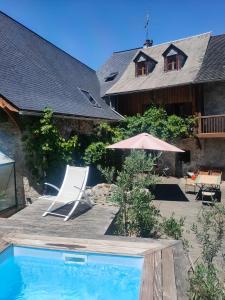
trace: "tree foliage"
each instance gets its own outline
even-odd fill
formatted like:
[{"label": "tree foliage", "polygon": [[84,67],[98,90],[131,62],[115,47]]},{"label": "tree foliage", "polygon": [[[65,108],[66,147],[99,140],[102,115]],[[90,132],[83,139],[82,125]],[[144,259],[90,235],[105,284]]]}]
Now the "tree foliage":
[{"label": "tree foliage", "polygon": [[118,124],[113,124],[101,123],[95,130],[94,134],[92,135],[91,142],[85,150],[84,157],[84,162],[87,164],[99,164],[104,167],[110,164],[115,166],[115,162],[121,158],[117,154],[111,150],[103,149],[108,145],[112,144],[140,133],[146,132],[154,135],[155,136],[168,141],[174,141],[180,138],[188,137],[192,135],[195,124],[195,120],[193,117],[183,118],[174,115],[168,116],[165,110],[161,108],[152,107],[142,115],[139,114],[131,117],[125,117],[125,119]]},{"label": "tree foliage", "polygon": [[146,188],[157,183],[158,179],[153,173],[154,163],[155,159],[150,156],[148,157],[143,151],[132,151],[130,155],[125,160],[122,169],[118,174],[116,182],[116,186],[110,200],[120,205],[120,215],[118,218],[120,224],[117,224],[121,230],[120,234],[131,236],[143,236],[145,237],[152,236],[156,233],[158,221],[159,212],[152,203],[153,197],[152,193]]},{"label": "tree foliage", "polygon": [[192,135],[195,124],[195,119],[192,117],[183,118],[175,115],[168,116],[166,112],[163,108],[158,108],[153,106],[149,109],[142,115],[133,116],[131,117],[127,117],[121,126],[122,131],[125,136],[129,137],[135,135],[139,133],[146,132],[152,134],[157,137],[161,138],[165,140],[176,140],[176,139],[188,137]]},{"label": "tree foliage", "polygon": [[78,145],[78,138],[76,135],[67,140],[62,137],[58,129],[54,123],[53,113],[50,109],[46,108],[41,118],[29,120],[25,123],[24,145],[26,157],[26,161],[33,175],[38,181],[42,182],[44,178],[48,177],[49,174],[54,172],[55,169],[60,169],[60,167],[68,163],[72,163],[73,151]]}]

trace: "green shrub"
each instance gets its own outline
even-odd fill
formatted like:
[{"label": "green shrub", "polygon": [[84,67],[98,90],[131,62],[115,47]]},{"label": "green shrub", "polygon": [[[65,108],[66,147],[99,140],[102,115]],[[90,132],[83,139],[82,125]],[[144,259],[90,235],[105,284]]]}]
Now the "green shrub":
[{"label": "green shrub", "polygon": [[84,153],[84,157],[83,158],[85,163],[89,165],[90,164],[95,164],[95,165],[104,163],[104,159],[107,151],[106,146],[103,142],[97,142],[89,145],[86,149]]},{"label": "green shrub", "polygon": [[116,172],[115,167],[105,167],[105,168],[100,166],[99,164],[97,167],[98,169],[106,180],[107,183],[112,184],[114,182],[115,172]]},{"label": "green shrub", "polygon": [[163,233],[167,235],[169,237],[173,238],[177,240],[182,239],[184,228],[184,218],[177,219],[173,216],[175,215],[173,213],[172,216],[168,218],[163,218],[163,220],[162,225],[161,223]]},{"label": "green shrub", "polygon": [[224,287],[220,280],[218,278],[218,271],[213,265],[209,268],[205,265],[201,263],[199,263],[196,267],[193,275],[190,279],[190,291],[189,295],[191,300],[224,300],[225,298],[225,292]]},{"label": "green shrub", "polygon": [[193,230],[199,243],[201,250],[201,256],[198,261],[199,261],[193,271],[193,273],[190,277],[190,289],[189,293],[190,299],[197,300],[225,300],[225,288],[224,283],[220,278],[219,274],[219,270],[217,266],[217,260],[219,256],[224,257],[223,248],[224,235],[225,219],[225,207],[221,205],[215,205],[214,207],[206,208],[202,208],[198,216],[197,223],[193,225]]}]

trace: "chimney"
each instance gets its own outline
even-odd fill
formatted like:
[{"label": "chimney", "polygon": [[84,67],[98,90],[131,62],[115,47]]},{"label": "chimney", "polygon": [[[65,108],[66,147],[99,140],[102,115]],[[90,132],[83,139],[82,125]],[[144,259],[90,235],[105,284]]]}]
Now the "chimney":
[{"label": "chimney", "polygon": [[144,42],[143,48],[148,48],[152,46],[153,44],[153,40],[147,39],[146,38],[145,44]]}]

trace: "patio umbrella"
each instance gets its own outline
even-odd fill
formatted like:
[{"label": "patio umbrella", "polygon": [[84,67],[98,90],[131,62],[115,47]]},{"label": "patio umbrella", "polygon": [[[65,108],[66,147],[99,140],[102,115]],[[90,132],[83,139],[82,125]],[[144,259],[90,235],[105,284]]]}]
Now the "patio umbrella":
[{"label": "patio umbrella", "polygon": [[113,149],[140,149],[147,150],[173,152],[184,152],[184,151],[175,146],[172,145],[149,134],[147,133],[142,133],[135,136],[121,141],[112,145],[106,147],[106,148]]}]

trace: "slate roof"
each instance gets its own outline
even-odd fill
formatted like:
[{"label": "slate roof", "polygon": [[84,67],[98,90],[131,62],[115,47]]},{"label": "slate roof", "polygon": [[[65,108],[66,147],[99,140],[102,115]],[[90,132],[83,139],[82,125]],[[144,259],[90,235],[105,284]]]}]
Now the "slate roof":
[{"label": "slate roof", "polygon": [[[137,48],[135,49],[128,50],[126,51],[114,52],[111,57],[107,60],[105,64],[101,66],[101,67],[97,72],[101,87],[101,96],[104,96],[107,90],[109,90],[121,77],[125,70],[137,51],[137,49],[141,49],[142,48]],[[114,78],[114,80],[106,82],[105,79],[108,76],[112,73],[113,73],[118,71],[118,75]]]},{"label": "slate roof", "polygon": [[[158,62],[155,67],[154,71],[146,76],[135,77],[135,64],[132,59],[124,72],[117,82],[110,87],[106,92],[106,95],[110,95],[124,93],[149,90],[159,88],[193,83],[201,67],[210,37],[210,33],[207,33],[179,40],[141,49],[141,51]],[[173,45],[182,51],[187,55],[187,59],[183,67],[179,71],[164,72],[164,58],[162,54],[169,48],[171,44]],[[135,53],[134,57],[140,52],[139,48]]]},{"label": "slate roof", "polygon": [[[79,117],[84,117],[116,120],[121,118],[100,98],[100,85],[95,71],[44,39],[8,16],[0,12],[0,94],[20,110],[27,111],[42,111],[46,107],[51,107],[54,113]],[[91,94],[101,107],[101,109],[92,105],[80,90],[81,89],[86,90]]]},{"label": "slate roof", "polygon": [[225,34],[221,34],[223,35],[213,36],[211,37],[209,43],[203,62],[202,66],[195,81],[199,83],[202,82],[225,80]]},{"label": "slate roof", "polygon": [[[146,48],[138,48],[129,50],[122,52],[115,52],[112,56],[101,68],[97,73],[101,84],[101,95],[112,95],[131,92],[148,90],[191,83],[193,83],[201,67],[203,60],[211,35],[210,32],[198,35],[189,37],[182,39],[161,44]],[[164,72],[164,60],[163,53],[172,45],[173,45],[182,51],[187,55],[187,59],[182,69],[178,71]],[[135,66],[133,59],[141,52],[143,52],[158,62],[153,72],[145,76],[135,77]],[[119,75],[113,81],[105,82],[104,79],[110,72],[114,72],[119,69]]]}]

